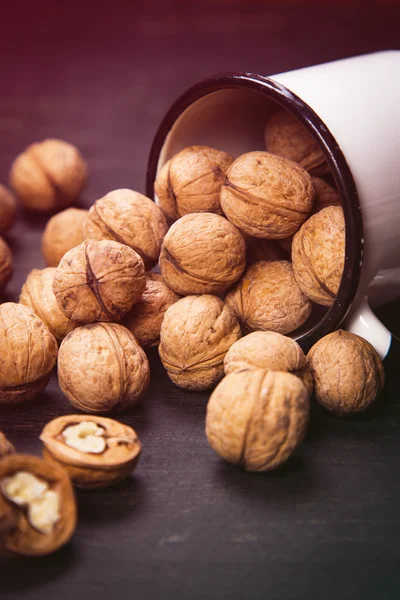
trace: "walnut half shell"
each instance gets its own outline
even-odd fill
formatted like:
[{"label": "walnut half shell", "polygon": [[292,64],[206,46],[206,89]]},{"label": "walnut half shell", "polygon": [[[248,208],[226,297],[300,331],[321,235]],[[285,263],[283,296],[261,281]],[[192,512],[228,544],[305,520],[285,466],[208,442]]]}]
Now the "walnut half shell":
[{"label": "walnut half shell", "polygon": [[75,485],[82,488],[91,489],[104,487],[118,483],[130,475],[137,464],[141,451],[141,445],[135,431],[131,428],[114,420],[98,416],[80,415],[68,415],[51,420],[44,428],[40,436],[43,446],[43,458],[50,463],[63,467]]}]

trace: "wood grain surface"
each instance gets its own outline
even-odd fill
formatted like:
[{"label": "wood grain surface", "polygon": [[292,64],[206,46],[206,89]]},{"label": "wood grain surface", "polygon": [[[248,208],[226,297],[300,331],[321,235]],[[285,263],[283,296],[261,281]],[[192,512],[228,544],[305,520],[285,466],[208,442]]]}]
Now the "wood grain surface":
[{"label": "wood grain surface", "polygon": [[[279,471],[263,475],[247,474],[220,461],[209,448],[203,432],[207,394],[182,392],[166,378],[155,350],[150,355],[153,381],[141,405],[120,418],[136,429],[145,448],[134,477],[114,489],[78,494],[79,526],[71,543],[50,557],[31,560],[0,561],[0,598],[37,600],[145,598],[303,600],[390,600],[400,596],[400,469],[400,388],[396,371],[388,369],[385,395],[371,411],[356,419],[336,419],[314,405],[309,435],[297,454]],[[80,204],[86,207],[113,188],[130,187],[143,193],[148,152],[157,125],[172,101],[191,84],[215,72],[239,70],[270,74],[369,51],[399,47],[399,4],[391,2],[299,2],[225,1],[160,3],[153,0],[127,3],[23,2],[2,4],[0,47],[0,181],[5,183],[12,159],[29,143],[49,136],[63,138],[77,145],[88,160],[91,178]],[[40,454],[39,432],[50,418],[72,412],[53,375],[47,390],[31,405],[0,408],[0,427],[20,451]],[[40,251],[41,234],[47,218],[21,212],[8,240],[14,252],[15,273],[5,299],[17,301],[22,284],[31,268],[44,266]],[[380,315],[394,331],[400,334],[399,303],[382,310]]]}]

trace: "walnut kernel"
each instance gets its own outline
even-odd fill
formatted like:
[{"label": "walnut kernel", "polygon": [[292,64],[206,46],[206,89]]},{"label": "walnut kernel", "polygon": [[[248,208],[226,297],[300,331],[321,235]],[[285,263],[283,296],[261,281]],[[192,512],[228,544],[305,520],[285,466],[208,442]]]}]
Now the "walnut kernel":
[{"label": "walnut kernel", "polygon": [[88,214],[88,210],[73,208],[69,208],[57,214],[50,218],[45,228],[42,239],[42,252],[46,265],[53,267],[57,267],[65,253],[83,242],[86,237],[85,228]]}]

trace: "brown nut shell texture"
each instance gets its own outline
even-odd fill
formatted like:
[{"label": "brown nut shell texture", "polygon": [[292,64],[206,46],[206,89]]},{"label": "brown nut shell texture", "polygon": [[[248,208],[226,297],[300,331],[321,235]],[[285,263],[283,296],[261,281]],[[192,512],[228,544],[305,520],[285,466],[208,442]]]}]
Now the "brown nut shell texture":
[{"label": "brown nut shell texture", "polygon": [[[14,447],[4,434],[0,431],[0,459],[4,458],[4,457],[15,453],[15,449]],[[1,522],[1,518],[0,516],[0,520]]]},{"label": "brown nut shell texture", "polygon": [[250,266],[234,289],[227,294],[225,301],[231,307],[241,324],[243,332],[258,331],[274,331],[284,334],[290,333],[302,325],[307,319],[311,312],[312,306],[308,298],[303,294],[294,277],[292,266],[288,261],[274,261],[270,262],[260,261]]},{"label": "brown nut shell texture", "polygon": [[75,497],[71,483],[65,471],[55,467],[36,457],[18,454],[14,454],[0,461],[0,515],[5,516],[0,525],[0,553],[4,556],[43,556],[55,551],[69,541],[73,534],[76,526],[77,516]]},{"label": "brown nut shell texture", "polygon": [[339,194],[334,187],[333,187],[326,181],[318,177],[312,177],[312,179],[315,191],[315,196],[313,206],[313,213],[316,213],[323,209],[329,206],[340,206],[341,202]]},{"label": "brown nut shell texture", "polygon": [[53,282],[56,270],[57,269],[49,267],[42,270],[35,269],[30,272],[25,283],[22,288],[19,301],[23,305],[31,309],[45,324],[56,339],[59,342],[71,331],[79,324],[68,319],[60,309],[57,303],[53,290]]},{"label": "brown nut shell texture", "polygon": [[317,143],[309,132],[301,122],[292,114],[284,110],[279,110],[273,114],[267,123],[265,134],[266,147],[268,151],[291,160],[297,163],[302,167],[314,175],[325,175],[329,172],[329,168],[322,152]]},{"label": "brown nut shell texture", "polygon": [[311,349],[308,354],[308,358],[315,383],[315,396],[318,402],[331,412],[339,416],[362,412],[367,409],[383,389],[385,377],[382,361],[376,351],[369,342],[357,335],[343,330],[338,330],[320,339]]},{"label": "brown nut shell texture", "polygon": [[288,237],[296,231],[308,216],[312,208],[314,194],[314,190],[311,178],[307,172],[295,163],[279,156],[265,152],[257,151],[244,154],[235,160],[228,170],[224,184],[221,189],[221,206],[227,218],[240,229],[253,237],[277,239]]},{"label": "brown nut shell texture", "polygon": [[3,291],[6,286],[10,280],[13,274],[13,267],[12,254],[10,249],[6,242],[0,237],[0,292]]},{"label": "brown nut shell texture", "polygon": [[308,219],[294,237],[292,245],[292,262],[296,281],[306,296],[316,303],[328,306],[332,305],[338,292],[344,268],[345,252],[345,225],[342,207],[337,206],[331,206],[323,209]]},{"label": "brown nut shell texture", "polygon": [[115,484],[128,477],[134,469],[138,461],[141,451],[141,445],[135,431],[128,426],[111,419],[97,416],[81,415],[68,415],[51,420],[44,428],[40,436],[43,446],[43,458],[47,461],[63,468],[76,486],[88,489],[100,488]]},{"label": "brown nut shell texture", "polygon": [[166,310],[181,298],[167,287],[160,274],[150,272],[146,276],[146,287],[141,297],[124,319],[123,324],[132,332],[139,343],[144,348],[153,347],[159,345],[161,327]]},{"label": "brown nut shell texture", "polygon": [[105,239],[114,240],[130,247],[140,255],[145,265],[146,270],[150,269],[157,263],[160,252],[162,241],[168,229],[167,223],[162,212],[153,201],[140,193],[127,189],[121,189],[110,192],[102,198],[96,201],[89,211],[86,229],[87,237],[98,240]]},{"label": "brown nut shell texture", "polygon": [[212,394],[207,407],[206,426],[206,434],[209,443],[216,453],[229,462],[242,467],[249,471],[267,471],[275,469],[286,461],[303,440],[308,423],[310,402],[308,392],[300,379],[289,373],[268,371],[257,369],[243,369],[229,374],[221,381]]},{"label": "brown nut shell texture", "polygon": [[69,143],[56,139],[47,139],[41,142],[31,144],[15,159],[10,172],[10,184],[25,206],[32,210],[40,211],[59,210],[71,205],[79,195],[86,182],[87,176],[87,166],[82,156],[76,147]]},{"label": "brown nut shell texture", "polygon": [[276,332],[268,331],[258,331],[249,334],[239,340],[232,345],[225,356],[224,363],[224,369],[226,374],[243,369],[256,368],[260,368],[266,370],[289,372],[301,379],[310,395],[313,388],[313,380],[308,361],[301,348],[295,340]]},{"label": "brown nut shell texture", "polygon": [[244,239],[240,232],[226,219],[218,215],[210,213],[195,213],[184,216],[172,225],[163,241],[159,262],[162,275],[167,285],[175,292],[180,295],[203,294],[219,294],[223,292],[239,279],[245,269],[246,247]]},{"label": "brown nut shell texture", "polygon": [[189,213],[210,212],[223,215],[220,203],[220,190],[225,178],[226,171],[234,159],[225,152],[205,146],[191,146],[182,150],[166,163],[158,174],[155,184],[156,201],[170,222],[172,222]]},{"label": "brown nut shell texture", "polygon": [[16,201],[14,195],[4,186],[0,184],[0,235],[5,234],[10,228],[13,224],[15,219],[16,213]]},{"label": "brown nut shell texture", "polygon": [[82,243],[86,237],[85,228],[88,214],[88,210],[73,208],[69,208],[55,215],[49,219],[45,228],[42,239],[42,252],[46,265],[53,267],[57,267],[60,261],[66,252]]},{"label": "brown nut shell texture", "polygon": [[127,246],[114,241],[102,240],[104,241],[85,240],[82,244],[66,253],[57,268],[53,283],[53,290],[59,306],[66,317],[80,323],[89,323],[99,321],[113,321],[120,320],[140,298],[145,288],[146,281],[143,261],[137,253]]},{"label": "brown nut shell texture", "polygon": [[174,304],[166,311],[161,330],[161,339],[159,349],[160,358],[171,380],[181,388],[192,390],[202,390],[209,389],[219,381],[224,373],[223,363],[226,353],[232,344],[241,337],[240,326],[232,311],[227,307],[221,299],[211,295],[185,297]]},{"label": "brown nut shell texture", "polygon": [[16,303],[5,303],[0,305],[0,404],[7,404],[18,403],[31,400],[46,387],[52,370],[55,365],[57,357],[57,342],[43,322],[26,307]]},{"label": "brown nut shell texture", "polygon": [[146,355],[131,332],[120,324],[99,323],[76,328],[64,339],[60,347],[58,363],[58,375],[60,388],[73,406],[82,411],[92,413],[101,413],[124,410],[137,402],[148,387],[150,376],[149,364]]}]

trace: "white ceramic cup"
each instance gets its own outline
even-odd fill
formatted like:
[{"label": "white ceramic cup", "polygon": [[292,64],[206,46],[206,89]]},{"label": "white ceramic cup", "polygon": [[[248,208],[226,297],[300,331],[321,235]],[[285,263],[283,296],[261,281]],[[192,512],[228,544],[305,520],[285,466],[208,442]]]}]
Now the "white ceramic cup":
[{"label": "white ceramic cup", "polygon": [[147,175],[147,195],[154,198],[154,180],[162,165],[177,152],[188,145],[206,145],[224,150],[235,156],[252,150],[265,149],[264,140],[265,124],[277,104],[290,111],[303,122],[323,150],[342,200],[346,227],[346,252],[344,273],[336,300],[330,309],[317,314],[317,319],[294,334],[305,351],[322,336],[342,325],[372,343],[383,359],[398,343],[373,313],[366,298],[375,305],[383,304],[400,296],[400,51],[385,51],[323,64],[269,77],[248,73],[215,75],[193,86],[175,102],[164,118],[156,134],[150,154]]}]

